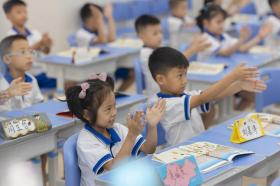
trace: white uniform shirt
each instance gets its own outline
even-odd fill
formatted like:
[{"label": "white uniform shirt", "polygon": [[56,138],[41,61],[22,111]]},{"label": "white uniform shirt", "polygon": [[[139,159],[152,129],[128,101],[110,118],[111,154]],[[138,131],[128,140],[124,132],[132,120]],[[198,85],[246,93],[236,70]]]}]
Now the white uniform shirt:
[{"label": "white uniform shirt", "polygon": [[207,38],[208,42],[212,45],[203,51],[198,53],[198,60],[200,61],[204,61],[208,59],[209,57],[217,55],[220,50],[222,49],[226,49],[230,47],[238,42],[238,39],[234,38],[229,35],[225,33],[222,35],[218,37],[215,37],[212,33],[208,32],[203,33],[203,37]]},{"label": "white uniform shirt", "polygon": [[153,51],[154,51],[152,48],[146,47],[145,46],[141,49],[140,54],[140,60],[142,68],[142,71],[145,77],[146,92],[146,96],[147,94],[149,100],[153,99],[155,96],[160,90],[159,86],[153,78],[149,69],[148,62],[149,64],[149,58]]},{"label": "white uniform shirt", "polygon": [[[26,28],[26,33],[25,35],[27,39],[30,46],[32,46],[37,43],[42,39],[42,35],[39,31],[35,30],[31,30]],[[38,74],[44,73],[44,70],[41,65],[35,62],[34,62],[31,70],[30,71],[31,74],[35,76],[40,75]],[[14,35],[19,35],[20,33],[17,29],[13,27],[9,32],[8,30],[7,36]]]},{"label": "white uniform shirt", "polygon": [[[39,88],[37,81],[31,74],[26,74],[25,77],[25,82],[31,83],[32,85],[32,89],[27,95],[23,96],[17,96],[9,99],[0,105],[0,112],[6,111],[10,111],[15,109],[19,109],[31,106],[34,104],[38,103],[43,101],[44,99]],[[0,91],[2,91],[8,89],[12,80],[13,80],[12,76],[7,72],[5,75],[0,77]]]},{"label": "white uniform shirt", "polygon": [[208,103],[202,105],[197,108],[191,110],[190,107],[191,95],[197,95],[201,93],[201,91],[193,91],[191,92],[185,93],[178,97],[170,95],[159,93],[157,94],[159,98],[164,98],[166,101],[166,110],[164,115],[161,120],[161,124],[164,129],[166,133],[167,146],[176,145],[185,141],[197,135],[205,130],[200,114],[200,113],[204,113],[208,112],[210,108],[210,104]]},{"label": "white uniform shirt", "polygon": [[[113,159],[117,155],[121,148],[128,133],[127,127],[117,123],[113,124],[113,128],[107,129],[112,139],[109,139],[91,127],[87,123],[84,129],[82,129],[80,133],[77,141],[77,145],[78,163],[81,170],[81,186],[93,186],[95,185],[94,181],[96,176],[104,171],[103,167],[105,163]],[[145,140],[140,134],[136,140],[133,148],[131,154],[133,156],[137,155],[140,151],[139,152],[140,147],[144,144]]]},{"label": "white uniform shirt", "polygon": [[272,30],[271,34],[267,37],[266,36],[265,43],[266,44],[271,46],[275,46],[275,44],[277,48],[279,44],[278,40],[279,42],[280,32],[280,18],[278,17],[274,14],[270,15],[263,21],[266,23],[270,23],[272,26]]},{"label": "white uniform shirt", "polygon": [[76,40],[78,47],[87,47],[93,45],[94,43],[97,39],[97,32],[93,32],[89,30],[84,27],[83,27],[79,29],[76,34]]},{"label": "white uniform shirt", "polygon": [[194,19],[188,16],[186,16],[182,19],[174,16],[169,16],[168,19],[169,30],[171,33],[175,33],[175,34],[180,32],[180,31],[183,27],[186,24],[190,24],[194,22]]}]

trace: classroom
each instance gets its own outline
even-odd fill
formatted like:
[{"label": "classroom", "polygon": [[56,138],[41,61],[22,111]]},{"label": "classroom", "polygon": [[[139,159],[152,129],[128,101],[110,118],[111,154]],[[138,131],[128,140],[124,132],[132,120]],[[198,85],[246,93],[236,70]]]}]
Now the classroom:
[{"label": "classroom", "polygon": [[78,0],[36,0],[0,0],[0,166],[0,186],[280,186],[280,81],[280,0]]}]

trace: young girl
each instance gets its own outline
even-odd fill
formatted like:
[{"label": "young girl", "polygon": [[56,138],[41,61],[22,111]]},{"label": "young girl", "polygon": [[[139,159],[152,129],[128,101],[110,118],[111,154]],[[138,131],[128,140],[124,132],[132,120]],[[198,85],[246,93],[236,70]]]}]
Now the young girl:
[{"label": "young girl", "polygon": [[143,112],[138,112],[133,116],[128,113],[127,120],[127,127],[121,124],[115,123],[116,115],[116,104],[114,92],[113,93],[114,84],[111,78],[104,73],[100,74],[93,74],[92,78],[78,86],[71,87],[66,92],[68,106],[71,112],[82,121],[86,124],[83,130],[80,132],[77,143],[78,163],[81,170],[81,185],[92,186],[94,185],[94,177],[105,170],[110,170],[118,162],[132,155],[132,156],[137,155],[140,151],[149,154],[154,152],[157,144],[157,125],[161,118],[165,110],[165,101],[160,100],[152,107],[147,109],[145,119],[148,124],[148,133],[145,141],[141,134],[144,127]]},{"label": "young girl", "polygon": [[240,32],[240,38],[234,38],[225,33],[224,32],[224,23],[227,16],[227,12],[218,5],[211,3],[204,6],[204,7],[200,12],[199,16],[197,18],[197,24],[201,30],[202,33],[207,37],[212,46],[203,51],[198,54],[198,60],[207,60],[211,56],[215,55],[228,56],[238,51],[241,52],[247,52],[251,48],[255,46],[268,35],[271,29],[266,25],[262,26],[257,36],[252,39],[248,41],[248,39],[250,36],[250,31],[247,27],[243,27]]}]

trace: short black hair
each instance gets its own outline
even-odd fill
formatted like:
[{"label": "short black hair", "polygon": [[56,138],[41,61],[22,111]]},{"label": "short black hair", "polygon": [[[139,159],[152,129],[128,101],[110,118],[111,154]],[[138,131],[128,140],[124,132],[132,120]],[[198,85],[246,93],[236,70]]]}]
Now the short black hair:
[{"label": "short black hair", "polygon": [[189,62],[187,58],[179,51],[170,47],[160,47],[153,52],[149,58],[149,68],[153,78],[156,80],[156,75],[161,74],[166,74],[170,69],[175,68],[186,68],[189,66]]},{"label": "short black hair", "polygon": [[93,3],[87,3],[83,5],[80,11],[80,16],[82,21],[84,22],[89,18],[93,16],[94,16],[91,10],[91,6],[93,6],[97,8],[100,12],[104,12],[103,11],[102,7],[99,6]]},{"label": "short black hair", "polygon": [[7,0],[3,5],[3,9],[5,13],[6,14],[10,12],[13,7],[18,6],[26,6],[26,3],[24,1],[18,0]]},{"label": "short black hair", "polygon": [[204,5],[206,5],[211,3],[215,3],[215,0],[204,0]]},{"label": "short black hair", "polygon": [[178,5],[178,4],[182,2],[186,2],[186,0],[169,0],[169,5],[171,9],[172,9]]},{"label": "short black hair", "polygon": [[198,16],[196,19],[197,25],[203,33],[204,30],[203,20],[210,20],[220,14],[226,19],[228,15],[226,11],[220,6],[212,3],[204,5],[204,6],[200,11],[199,15]]},{"label": "short black hair", "polygon": [[[106,81],[102,81],[98,79],[84,81],[90,85],[90,86],[86,91],[86,95],[84,99],[79,99],[79,95],[82,89],[80,84],[69,88],[66,91],[66,96],[67,104],[69,109],[77,118],[86,123],[93,124],[96,122],[97,118],[97,113],[100,106],[101,106],[105,99],[109,94],[110,93],[114,91],[114,83],[113,79],[109,76],[108,75]],[[91,114],[90,116],[90,120],[87,120],[84,116],[84,110],[89,110],[87,111]]]},{"label": "short black hair", "polygon": [[136,19],[135,24],[135,29],[137,33],[142,32],[140,31],[146,27],[146,26],[153,25],[158,25],[160,24],[160,20],[156,17],[152,15],[149,15],[145,14],[141,16]]},{"label": "short black hair", "polygon": [[1,59],[11,51],[11,48],[14,42],[20,40],[25,40],[27,41],[26,37],[23,35],[11,35],[13,36],[9,36],[3,39],[0,43],[0,53]]},{"label": "short black hair", "polygon": [[280,3],[280,0],[268,0],[268,4],[270,5],[271,8],[274,4],[279,3]]}]

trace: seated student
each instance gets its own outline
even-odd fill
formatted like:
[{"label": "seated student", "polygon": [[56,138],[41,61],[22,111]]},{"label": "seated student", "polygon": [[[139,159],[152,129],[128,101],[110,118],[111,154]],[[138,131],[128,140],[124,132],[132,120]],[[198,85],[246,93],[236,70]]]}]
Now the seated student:
[{"label": "seated student", "polygon": [[[34,51],[30,48],[27,40],[25,36],[19,35],[12,35],[14,36],[9,36],[3,39],[0,44],[1,58],[3,62],[7,65],[7,69],[0,81],[0,91],[4,91],[17,84],[19,85],[19,81],[25,82],[24,84],[20,83],[21,87],[17,87],[18,89],[23,88],[14,95],[10,96],[15,96],[8,100],[2,105],[0,107],[0,112],[14,110],[12,109],[17,109],[24,108],[43,101],[43,97],[38,86],[37,80],[33,76],[26,72],[31,69],[33,60]],[[16,96],[21,94],[23,93],[25,94],[21,96]],[[29,92],[30,86],[31,84],[32,88]],[[22,93],[18,93],[22,91]]]},{"label": "seated student", "polygon": [[278,36],[279,38],[280,34],[280,0],[268,0],[268,2],[271,8],[272,12],[265,20],[265,23],[268,23],[272,25],[272,31],[269,39],[273,39],[273,37]]},{"label": "seated student", "polygon": [[[8,35],[19,35],[17,34],[23,35],[26,37],[32,49],[40,52],[44,54],[48,54],[50,52],[52,44],[52,41],[48,34],[46,33],[42,35],[41,33],[36,30],[31,30],[27,28],[25,24],[26,24],[28,18],[27,15],[26,3],[24,1],[18,0],[7,0],[3,5],[3,9],[6,15],[6,16],[11,23],[12,24],[12,28],[8,33]],[[34,75],[38,82],[40,88],[55,88],[56,86],[56,80],[52,78],[48,78],[40,65],[35,63],[31,69],[30,72],[33,76]]]},{"label": "seated student", "polygon": [[254,38],[248,41],[250,34],[250,30],[245,27],[241,29],[239,38],[234,38],[225,33],[224,32],[224,22],[227,17],[227,13],[220,6],[213,4],[206,4],[200,12],[199,16],[197,18],[197,23],[203,34],[211,44],[211,47],[206,48],[206,49],[198,54],[198,60],[206,61],[210,56],[220,55],[223,56],[229,56],[234,53],[239,51],[240,52],[246,52],[250,49],[255,46],[266,37],[269,33],[271,29],[269,26],[265,25],[261,28],[258,35]]},{"label": "seated student", "polygon": [[188,17],[187,10],[187,1],[183,0],[169,0],[169,4],[171,12],[171,14],[168,18],[169,28],[170,32],[179,32],[180,29],[185,26],[186,27],[191,27],[195,26],[196,22],[194,21],[196,20],[189,16]]},{"label": "seated student", "polygon": [[[145,78],[146,90],[147,90],[146,94],[147,94],[149,98],[151,98],[159,91],[159,87],[158,86],[152,77],[148,68],[148,61],[149,57],[153,51],[161,46],[162,42],[162,32],[161,28],[160,21],[159,19],[151,15],[143,15],[139,17],[138,17],[136,21],[135,22],[135,29],[137,33],[139,38],[143,41],[144,45],[140,52],[140,59],[142,66],[142,70],[144,74]],[[195,38],[188,49],[184,52],[185,57],[190,57],[198,52],[203,50],[207,47],[209,47],[209,45],[205,40],[205,39],[199,37],[195,37]]]},{"label": "seated student", "polygon": [[[96,44],[108,43],[114,41],[116,38],[116,31],[115,24],[112,13],[113,15],[112,5],[108,4],[103,8],[95,4],[91,3],[87,3],[80,9],[80,15],[82,22],[83,26],[77,31],[76,35],[77,45],[80,47],[87,47],[92,46]],[[122,79],[123,81],[120,86],[118,91],[124,91],[128,89],[133,83],[135,79],[134,69],[130,67],[122,67],[117,69],[116,74],[115,73],[117,79]],[[107,19],[108,24],[108,28],[105,26],[104,17]]]},{"label": "seated student", "polygon": [[[69,88],[66,92],[67,103],[71,112],[83,122],[85,123],[85,127],[80,132],[77,142],[78,163],[81,170],[81,185],[86,186],[94,186],[94,178],[99,174],[114,167],[119,162],[128,157],[138,155],[140,151],[147,154],[154,153],[157,143],[157,125],[165,110],[165,101],[160,100],[153,106],[147,109],[145,117],[143,112],[138,112],[133,116],[128,113],[127,120],[127,127],[121,124],[115,122],[117,113],[115,96],[113,91],[114,89],[114,81],[104,73],[100,74],[94,74],[94,78],[74,87]],[[146,140],[142,137],[141,133],[144,128],[143,120],[147,120],[148,130]]]},{"label": "seated student", "polygon": [[159,86],[161,91],[156,95],[160,98],[165,99],[166,103],[166,111],[161,120],[161,123],[166,132],[167,145],[175,145],[184,141],[194,136],[203,131],[204,127],[199,115],[194,115],[194,110],[198,110],[203,113],[209,111],[209,102],[215,101],[234,94],[242,90],[245,90],[254,92],[258,92],[266,89],[266,85],[262,81],[254,79],[258,75],[257,68],[248,68],[243,65],[238,66],[221,80],[203,91],[196,91],[186,92],[187,80],[187,72],[189,63],[186,57],[178,51],[169,47],[163,47],[155,50],[151,55],[149,59],[149,68],[153,77]]},{"label": "seated student", "polygon": [[[79,29],[76,34],[77,45],[81,47],[86,47],[91,46],[97,44],[111,42],[115,40],[116,38],[115,23],[112,14],[112,6],[109,4],[104,7],[104,9],[97,5],[92,3],[87,3],[82,7],[80,11],[80,15],[82,22],[82,28]],[[108,33],[106,30],[103,15],[108,21]]]}]

